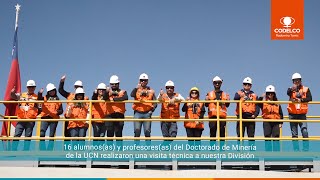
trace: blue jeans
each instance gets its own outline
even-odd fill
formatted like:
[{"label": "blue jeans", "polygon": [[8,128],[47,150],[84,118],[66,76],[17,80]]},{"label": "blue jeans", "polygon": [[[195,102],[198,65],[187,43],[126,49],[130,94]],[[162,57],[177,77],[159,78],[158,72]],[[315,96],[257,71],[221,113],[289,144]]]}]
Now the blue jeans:
[{"label": "blue jeans", "polygon": [[78,127],[74,127],[76,128],[71,128],[69,129],[71,137],[86,137],[86,133],[87,129],[86,127],[80,127],[82,128]]},{"label": "blue jeans", "polygon": [[[300,127],[303,138],[308,138],[307,122],[290,122],[290,126],[292,135],[292,138],[298,138],[298,124]],[[306,120],[306,114],[289,114],[289,119],[293,119]],[[305,140],[303,142],[303,149],[304,151],[308,151],[309,149],[309,141]],[[293,140],[293,145],[294,151],[299,151],[299,142],[295,140]]]},{"label": "blue jeans", "polygon": [[[135,121],[134,124],[134,137],[140,137],[141,133],[141,130],[143,124],[144,129],[144,133],[145,137],[150,137],[151,135],[151,121]],[[143,113],[135,111],[134,114],[134,119],[151,119],[151,115],[153,114],[146,112],[147,113]]]},{"label": "blue jeans", "polygon": [[[18,122],[16,126],[15,131],[14,137],[21,137],[21,136],[24,130],[25,132],[25,137],[32,137],[33,129],[35,125],[35,122]],[[30,149],[30,140],[25,140],[24,143],[24,150],[27,151]],[[17,150],[18,146],[18,140],[14,140],[13,143],[12,148],[15,152]]]},{"label": "blue jeans", "polygon": [[49,126],[50,128],[49,138],[50,137],[54,137],[55,135],[56,130],[58,123],[57,121],[42,121],[41,124],[40,133],[40,137],[45,137],[46,132],[48,128]]}]

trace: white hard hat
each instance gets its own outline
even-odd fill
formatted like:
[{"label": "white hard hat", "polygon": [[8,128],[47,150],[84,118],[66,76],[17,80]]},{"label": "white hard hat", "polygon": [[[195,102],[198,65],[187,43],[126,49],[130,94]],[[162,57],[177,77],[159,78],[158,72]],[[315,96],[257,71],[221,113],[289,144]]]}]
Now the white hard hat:
[{"label": "white hard hat", "polygon": [[245,79],[244,77],[243,83],[247,83],[252,84],[252,79],[250,77],[246,77]]},{"label": "white hard hat", "polygon": [[174,87],[174,85],[173,81],[170,80],[166,82],[165,86],[168,87],[166,86],[170,86]]},{"label": "white hard hat", "polygon": [[82,81],[78,80],[74,83],[74,86],[83,86],[83,85]]},{"label": "white hard hat", "polygon": [[297,79],[302,79],[301,75],[298,73],[294,73],[292,76],[292,80]]},{"label": "white hard hat", "polygon": [[36,86],[36,84],[34,80],[28,80],[26,85],[27,87],[32,86]]},{"label": "white hard hat", "polygon": [[217,81],[222,81],[220,82],[224,81],[218,76],[215,76],[212,81],[214,82]]},{"label": "white hard hat", "polygon": [[139,77],[139,79],[149,79],[147,74],[146,73],[142,73]]},{"label": "white hard hat", "polygon": [[120,81],[118,76],[114,75],[113,74],[110,78],[109,84],[110,83],[119,83]]},{"label": "white hard hat", "polygon": [[105,83],[100,83],[97,87],[97,89],[102,89],[106,90],[106,86],[107,87]]},{"label": "white hard hat", "polygon": [[83,88],[79,88],[81,87],[77,88],[75,91],[75,94],[84,94],[85,93]]},{"label": "white hard hat", "polygon": [[275,94],[276,90],[275,92],[275,87],[272,85],[270,85],[266,87],[266,91],[264,92],[274,92]]},{"label": "white hard hat", "polygon": [[50,83],[48,84],[47,84],[46,88],[47,92],[51,91],[55,89],[56,89],[55,85],[51,83]]}]

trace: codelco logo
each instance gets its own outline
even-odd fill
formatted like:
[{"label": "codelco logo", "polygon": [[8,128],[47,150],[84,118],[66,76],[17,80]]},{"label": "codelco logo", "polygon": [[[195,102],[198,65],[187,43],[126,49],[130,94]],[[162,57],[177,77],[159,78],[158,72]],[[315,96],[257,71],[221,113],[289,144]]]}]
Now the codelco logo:
[{"label": "codelco logo", "polygon": [[292,30],[291,25],[293,25],[295,23],[295,19],[292,17],[291,17],[285,16],[287,17],[283,17],[280,19],[280,23],[282,24],[284,28],[278,28],[274,29],[274,32],[277,33],[300,33],[300,28],[293,28]]},{"label": "codelco logo", "polygon": [[304,0],[271,0],[271,39],[274,40],[303,40],[304,38]]}]

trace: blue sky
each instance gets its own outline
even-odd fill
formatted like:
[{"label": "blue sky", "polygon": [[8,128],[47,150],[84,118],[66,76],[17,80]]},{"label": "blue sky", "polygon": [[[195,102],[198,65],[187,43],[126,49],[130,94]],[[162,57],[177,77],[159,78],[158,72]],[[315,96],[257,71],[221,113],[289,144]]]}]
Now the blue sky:
[{"label": "blue sky", "polygon": [[[150,78],[149,84],[158,93],[168,79],[173,80],[176,86],[176,91],[186,97],[190,88],[197,85],[200,89],[202,100],[206,93],[213,89],[211,80],[216,75],[220,76],[224,81],[222,89],[233,97],[235,92],[242,88],[242,80],[249,75],[253,80],[253,90],[260,96],[267,85],[272,84],[276,87],[278,98],[282,100],[287,100],[286,90],[291,84],[291,75],[295,72],[301,73],[304,84],[310,87],[315,102],[319,99],[320,93],[317,89],[320,81],[316,74],[320,64],[318,60],[319,55],[320,27],[320,13],[318,9],[320,2],[316,0],[305,0],[304,18],[305,36],[304,41],[270,41],[270,0],[259,1],[247,0],[238,1],[234,0],[129,0],[95,0],[43,1],[37,0],[21,1],[1,0],[0,5],[0,97],[3,99],[12,58],[11,53],[14,32],[15,10],[13,6],[17,3],[22,4],[19,21],[19,59],[23,91],[27,80],[34,79],[37,84],[37,91],[50,82],[58,86],[59,80],[63,73],[67,75],[65,90],[72,90],[73,83],[77,80],[83,80],[87,94],[90,98],[94,89],[100,82],[108,83],[110,75],[117,74],[121,81],[120,87],[130,92],[137,84],[139,75],[144,72],[148,74]],[[320,128],[313,123],[309,123],[309,135],[318,135]],[[152,135],[161,136],[159,122],[154,122],[152,126]],[[131,136],[133,132],[132,121],[125,124],[124,135]],[[229,123],[228,135],[235,135],[235,124]],[[309,115],[317,115],[317,105],[311,105]],[[263,135],[262,124],[257,123],[256,135]],[[284,123],[284,135],[290,135],[289,123]],[[186,135],[183,125],[179,123],[178,135]],[[127,104],[127,115],[133,115],[131,104]],[[234,115],[235,107],[233,104],[229,109],[229,115]],[[203,136],[209,135],[207,122]],[[4,114],[4,106],[0,106],[0,113]],[[159,115],[159,106],[154,115]],[[283,105],[284,113],[287,114],[285,105]]]}]

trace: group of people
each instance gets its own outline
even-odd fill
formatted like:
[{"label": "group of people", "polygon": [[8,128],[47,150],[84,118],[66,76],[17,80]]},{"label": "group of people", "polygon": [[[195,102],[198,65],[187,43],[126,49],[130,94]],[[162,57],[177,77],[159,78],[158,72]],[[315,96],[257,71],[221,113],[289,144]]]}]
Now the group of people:
[{"label": "group of people", "polygon": [[[210,137],[216,137],[218,127],[220,132],[219,137],[225,137],[226,121],[222,120],[227,118],[227,112],[229,105],[230,95],[221,89],[223,81],[220,77],[216,76],[212,79],[213,86],[213,90],[207,93],[205,99],[207,101],[219,100],[219,108],[216,102],[211,102],[203,103],[199,102],[200,90],[196,87],[191,88],[187,98],[176,92],[174,82],[170,80],[165,83],[165,91],[161,89],[160,93],[156,96],[155,92],[148,84],[149,78],[147,74],[143,73],[139,76],[139,81],[136,87],[131,91],[130,95],[134,100],[141,101],[133,103],[134,117],[134,137],[140,137],[143,125],[145,137],[151,137],[151,121],[146,121],[142,119],[150,119],[153,113],[157,107],[157,103],[147,102],[150,100],[158,100],[161,104],[160,119],[172,119],[172,121],[161,121],[161,130],[164,137],[177,137],[177,122],[174,120],[180,118],[180,106],[183,100],[184,102],[181,109],[185,114],[185,119],[194,119],[183,123],[188,137],[201,137],[204,126],[203,119],[207,108],[209,119],[220,119],[219,123],[216,121],[209,121]],[[49,83],[46,87],[47,94],[43,96],[44,88],[40,89],[37,95],[35,92],[36,84],[34,80],[29,80],[26,85],[28,91],[24,93],[16,93],[15,87],[11,90],[11,99],[23,101],[23,103],[19,103],[17,114],[18,119],[34,119],[40,116],[42,120],[40,137],[44,137],[49,127],[50,129],[49,136],[54,138],[58,122],[54,119],[59,119],[64,112],[64,117],[71,120],[65,122],[65,130],[64,135],[68,137],[85,137],[88,128],[89,110],[89,103],[76,101],[77,100],[88,100],[81,81],[74,82],[74,91],[68,93],[64,88],[66,76],[62,76],[59,86],[58,91],[53,83]],[[120,81],[118,76],[114,75],[110,77],[109,86],[103,83],[98,84],[92,95],[92,100],[103,100],[103,102],[92,102],[92,117],[93,137],[122,137],[124,121],[104,121],[100,119],[125,119],[125,103],[118,102],[128,100],[128,95],[126,90],[120,89]],[[242,119],[255,119],[259,114],[261,109],[263,119],[283,119],[283,114],[281,105],[273,102],[253,103],[249,101],[277,101],[275,87],[271,85],[267,86],[264,94],[259,98],[251,89],[253,83],[251,77],[246,77],[243,81],[243,88],[236,92],[233,99],[242,101],[241,105]],[[288,89],[287,94],[292,102],[288,106],[289,119],[305,120],[308,112],[308,102],[313,100],[310,89],[302,84],[302,76],[298,73],[292,74],[292,86]],[[263,122],[263,128],[265,137],[279,137],[280,129],[283,123],[278,121],[272,122]],[[25,137],[31,137],[35,122],[21,121],[17,123],[14,136],[19,138],[25,130]],[[248,137],[254,137],[255,133],[255,121],[246,121],[242,122],[242,132],[240,132],[240,123],[238,120],[236,129],[238,137],[243,136],[246,129]],[[300,127],[303,138],[308,138],[307,122],[290,122],[290,126],[293,138],[298,138],[298,124]],[[68,100],[76,100],[73,102],[68,102],[65,110],[63,110],[62,104],[58,101],[51,103],[47,101],[59,100],[58,92]],[[240,107],[238,102],[236,109],[236,114],[239,119]],[[43,104],[33,103],[37,100],[43,100]]]}]

